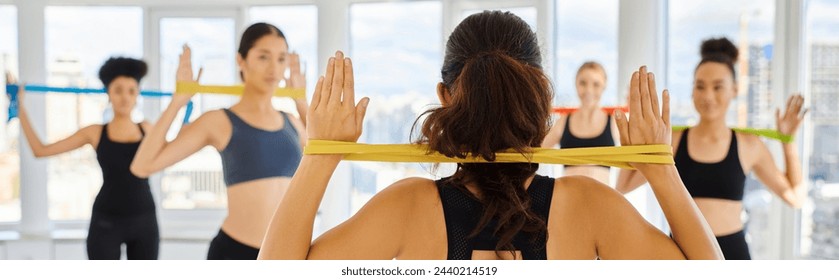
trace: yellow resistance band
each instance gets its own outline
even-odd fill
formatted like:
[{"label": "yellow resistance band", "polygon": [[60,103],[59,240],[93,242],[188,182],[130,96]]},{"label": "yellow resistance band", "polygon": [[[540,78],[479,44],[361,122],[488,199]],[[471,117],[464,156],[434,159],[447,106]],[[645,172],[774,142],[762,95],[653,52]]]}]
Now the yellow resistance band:
[{"label": "yellow resistance band", "polygon": [[[778,140],[784,143],[791,143],[795,138],[791,135],[787,135],[783,134],[776,130],[770,129],[743,128],[732,128],[734,131],[763,137]],[[690,127],[688,126],[673,126],[672,129],[674,131],[682,131]]]},{"label": "yellow resistance band", "polygon": [[[177,82],[175,93],[180,94],[209,93],[235,95],[242,95],[244,88],[242,85],[234,86],[210,85],[204,85],[194,82]],[[273,96],[280,97],[305,98],[305,89],[277,88]]]},{"label": "yellow resistance band", "polygon": [[[629,163],[674,164],[671,145],[639,145],[634,146],[583,148],[561,149],[533,148],[531,153],[526,156],[512,151],[496,153],[496,163],[530,162],[537,163],[578,165],[583,165],[587,164],[611,166],[621,168],[632,169]],[[363,161],[392,162],[417,162],[434,163],[457,162],[479,163],[487,161],[480,157],[450,158],[436,152],[429,152],[427,145],[409,144],[367,144],[348,142],[321,140],[309,140],[307,145],[304,149],[304,154],[311,155],[338,154],[344,155],[344,160]]]}]

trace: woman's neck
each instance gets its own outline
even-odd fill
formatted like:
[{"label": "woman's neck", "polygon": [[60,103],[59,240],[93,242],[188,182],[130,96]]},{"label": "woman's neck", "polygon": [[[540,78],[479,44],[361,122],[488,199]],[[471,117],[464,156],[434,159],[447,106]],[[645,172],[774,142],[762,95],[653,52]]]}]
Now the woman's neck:
[{"label": "woman's neck", "polygon": [[707,137],[718,138],[724,137],[730,132],[730,128],[728,127],[723,119],[718,119],[714,120],[702,120],[695,126],[690,130],[696,131],[698,135],[709,136]]},{"label": "woman's neck", "polygon": [[584,118],[592,118],[601,113],[601,108],[596,104],[592,104],[588,105],[582,105],[573,113],[576,115],[581,116]]},{"label": "woman's neck", "polygon": [[133,122],[130,117],[130,115],[124,114],[115,114],[112,120],[111,119],[111,123],[133,123]]},{"label": "woman's neck", "polygon": [[249,86],[246,82],[244,89],[243,95],[237,105],[248,111],[255,112],[273,112],[274,110],[271,101],[274,92],[266,92],[258,89],[252,86]]}]

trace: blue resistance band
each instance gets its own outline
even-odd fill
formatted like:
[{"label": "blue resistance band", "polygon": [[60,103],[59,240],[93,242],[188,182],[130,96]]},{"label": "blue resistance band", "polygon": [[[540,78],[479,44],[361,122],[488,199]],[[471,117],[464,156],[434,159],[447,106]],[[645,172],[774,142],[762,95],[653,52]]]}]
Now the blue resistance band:
[{"label": "blue resistance band", "polygon": [[[106,94],[105,89],[81,88],[57,87],[52,87],[36,85],[26,85],[24,89],[28,92],[52,92],[61,93],[84,94]],[[7,122],[18,116],[18,99],[19,85],[10,84],[5,87],[10,100],[10,104],[8,110],[8,117]],[[153,91],[141,91],[140,96],[160,98],[161,97],[171,97],[172,93]],[[183,123],[188,125],[193,109],[193,103],[191,100],[187,105]]]}]

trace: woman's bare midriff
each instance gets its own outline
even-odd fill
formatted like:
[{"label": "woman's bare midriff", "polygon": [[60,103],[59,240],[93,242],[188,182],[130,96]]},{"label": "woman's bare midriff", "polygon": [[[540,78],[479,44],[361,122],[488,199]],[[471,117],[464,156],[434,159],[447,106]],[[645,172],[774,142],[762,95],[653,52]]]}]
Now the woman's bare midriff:
[{"label": "woman's bare midriff", "polygon": [[742,201],[737,201],[724,199],[710,198],[694,198],[695,202],[701,212],[710,226],[714,235],[717,236],[723,236],[738,232],[743,229],[743,223],[741,219],[742,207]]},{"label": "woman's bare midriff", "polygon": [[251,247],[260,248],[269,223],[278,205],[281,201],[290,183],[290,177],[273,177],[244,182],[227,187],[228,205],[228,214],[221,227],[224,232],[236,240]]}]

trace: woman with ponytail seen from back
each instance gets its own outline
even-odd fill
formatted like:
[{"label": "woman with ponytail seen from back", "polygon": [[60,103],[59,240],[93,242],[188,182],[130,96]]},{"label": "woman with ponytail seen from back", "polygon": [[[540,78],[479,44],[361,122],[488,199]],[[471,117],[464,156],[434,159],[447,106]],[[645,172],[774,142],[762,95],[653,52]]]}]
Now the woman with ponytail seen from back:
[{"label": "woman with ponytail seen from back", "polygon": [[[361,209],[346,221],[312,241],[313,222],[329,180],[342,157],[338,155],[304,155],[264,239],[259,259],[626,259],[719,259],[721,255],[711,233],[678,177],[675,167],[670,165],[632,164],[648,177],[674,231],[672,239],[645,221],[621,195],[607,186],[587,177],[573,176],[555,179],[536,175],[537,163],[485,163],[459,164],[454,175],[435,181],[422,178],[409,178],[396,182],[377,194]],[[431,151],[458,158],[477,156],[492,162],[497,152],[511,150],[526,153],[539,146],[548,130],[552,88],[541,67],[541,54],[535,33],[518,17],[508,12],[487,11],[467,17],[453,32],[447,42],[441,82],[436,89],[442,106],[426,112],[418,143],[427,144]],[[339,51],[328,63],[326,74],[318,82],[309,110],[308,139],[356,142],[361,133],[368,98],[355,102],[353,62]],[[633,117],[630,121],[620,113],[617,117],[623,145],[670,144],[668,94],[664,94],[660,111],[653,76],[642,68],[633,75]]]},{"label": "woman with ponytail seen from back", "polygon": [[[726,38],[705,40],[701,47],[702,60],[696,68],[692,99],[701,120],[695,127],[679,132],[673,132],[672,139],[676,167],[682,180],[714,233],[726,260],[747,260],[752,258],[746,241],[744,225],[741,219],[742,207],[746,176],[753,171],[759,180],[789,205],[798,208],[806,198],[806,191],[802,184],[801,166],[795,144],[791,142],[783,144],[786,172],[780,171],[765,144],[757,136],[733,131],[724,123],[730,102],[738,95],[734,64],[737,60],[739,50]],[[807,110],[802,111],[803,99],[802,95],[793,95],[788,98],[785,112],[776,111],[777,130],[784,135],[795,135]],[[644,176],[639,176],[633,171],[623,170],[618,181],[617,190],[624,193],[634,190],[644,182]]]}]

